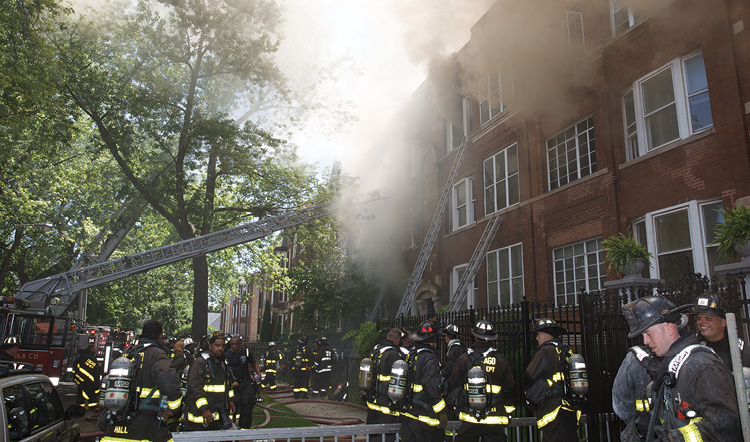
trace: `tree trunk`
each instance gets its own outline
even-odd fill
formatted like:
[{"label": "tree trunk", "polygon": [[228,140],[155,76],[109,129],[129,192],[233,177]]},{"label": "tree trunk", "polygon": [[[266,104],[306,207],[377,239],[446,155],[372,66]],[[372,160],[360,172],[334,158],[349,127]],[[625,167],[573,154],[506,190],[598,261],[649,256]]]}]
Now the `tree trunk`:
[{"label": "tree trunk", "polygon": [[192,336],[195,342],[199,342],[200,338],[207,333],[208,321],[208,272],[207,257],[204,255],[192,259],[194,278],[194,295],[193,306],[192,331]]}]

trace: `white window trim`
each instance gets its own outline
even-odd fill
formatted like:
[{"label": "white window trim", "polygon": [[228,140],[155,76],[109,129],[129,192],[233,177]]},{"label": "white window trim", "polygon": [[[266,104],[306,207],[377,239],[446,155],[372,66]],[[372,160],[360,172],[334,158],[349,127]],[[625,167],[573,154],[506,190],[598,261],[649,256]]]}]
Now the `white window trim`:
[{"label": "white window trim", "polygon": [[[484,204],[484,211],[486,216],[515,205],[520,204],[520,188],[521,184],[520,179],[520,166],[518,163],[518,158],[519,154],[518,149],[518,143],[513,143],[498,152],[483,161],[482,162],[482,178],[483,182],[482,193],[482,198],[485,199]],[[514,146],[516,147],[516,171],[514,175],[518,176],[518,201],[512,204],[508,203],[503,207],[498,207],[497,188],[496,186],[497,182],[495,181],[496,173],[494,169],[496,166],[495,158],[500,155],[504,155],[505,159],[504,163],[507,171],[508,167],[508,156],[507,152]],[[494,210],[490,212],[487,211],[486,191],[490,186],[494,187],[494,193],[495,197],[494,206]],[[493,182],[488,186],[486,182],[484,182],[485,177],[484,168],[487,161],[492,160],[493,168]],[[511,176],[506,174],[506,202],[510,201],[510,190],[507,184]]]},{"label": "white window trim", "polygon": [[[451,290],[450,294],[451,300],[455,296],[462,276],[461,272],[468,270],[468,264],[463,264],[456,266],[452,269],[451,280]],[[471,288],[468,290],[464,308],[468,309],[477,307],[476,300],[477,291],[476,282],[476,278],[471,283]]]},{"label": "white window trim", "polygon": [[241,317],[247,317],[247,304],[244,304],[244,302],[241,306]]},{"label": "white window trim", "polygon": [[[521,257],[521,291],[522,289],[521,297],[525,296],[525,274],[523,264],[523,247],[521,242],[517,243],[489,251],[485,256],[485,263],[489,261],[486,256],[496,252],[498,256],[501,251],[507,251],[509,258],[509,262],[511,266],[509,276],[511,290],[513,286],[512,281],[514,278],[512,274],[512,270],[511,249],[516,246],[520,247]],[[488,273],[487,278],[488,287],[487,292],[488,300],[488,306],[490,305],[489,300],[490,293],[489,292],[489,275]],[[513,293],[511,293],[511,304],[513,304],[521,301],[513,298]],[[500,279],[497,280],[499,291],[499,285]],[[497,301],[500,306],[500,300],[498,297]],[[499,296],[499,292],[493,295]],[[498,268],[498,279],[500,274]]]},{"label": "white window trim", "polygon": [[[478,97],[484,97],[486,94],[485,100],[479,100],[479,112],[480,126],[484,126],[506,110],[511,106],[514,100],[514,84],[511,61],[506,59],[496,65],[480,79],[479,89],[479,93]],[[499,95],[499,102],[500,108],[497,114],[492,114],[491,96],[493,91],[493,80],[496,84]],[[486,101],[491,101],[488,105],[488,119],[482,122],[482,104]],[[510,97],[503,97],[503,85],[510,85],[509,91]],[[502,77],[504,67],[507,67],[510,78],[505,81]],[[490,74],[497,71],[497,77],[493,79]]]},{"label": "white window trim", "polygon": [[[622,8],[618,9],[618,11],[621,9],[628,9],[628,28],[622,31],[620,35],[624,34],[627,30],[632,28],[641,20],[635,16],[631,7],[623,4]],[[614,4],[616,0],[609,0],[610,14],[610,18],[612,37],[615,38],[618,36],[616,31],[615,16]]]},{"label": "white window trim", "polygon": [[[558,298],[562,297],[566,298],[571,295],[565,293],[561,294],[557,292],[557,278],[555,267],[555,250],[567,247],[572,247],[580,243],[584,244],[589,241],[599,239],[600,243],[604,240],[599,236],[597,237],[592,237],[566,244],[561,245],[552,249],[552,261],[553,283],[553,294],[556,307],[561,305]],[[584,262],[584,270],[587,274],[585,276],[585,287],[587,292],[592,290],[589,281],[590,277],[588,273],[589,262]],[[599,268],[600,289],[603,287],[603,283],[602,279],[606,276],[606,269]],[[578,305],[579,301],[578,296],[579,292],[577,291],[572,293],[574,302],[573,305]],[[600,266],[604,265],[604,258],[603,256],[600,262]],[[601,248],[597,253],[604,253]]]},{"label": "white window trim", "polygon": [[[577,132],[577,127],[580,123],[592,119],[592,127],[586,131],[594,134],[594,144],[595,142],[595,128],[593,122],[593,115],[587,115],[587,116],[579,120],[557,132],[545,140],[545,152],[547,159],[547,169],[548,189],[553,190],[575,181],[579,180],[594,173],[598,170],[598,167],[592,167],[591,163],[588,168],[593,169],[586,175],[582,175],[581,158],[581,146],[578,139],[581,134]],[[555,138],[562,133],[564,133],[571,128],[575,129],[576,157],[576,171],[577,177],[570,179],[565,184],[559,184],[553,189],[552,184],[551,175],[552,169],[550,164],[549,151],[549,140]],[[560,166],[558,162],[556,169],[558,170],[558,183],[560,180],[560,173],[559,175]],[[592,152],[589,145],[589,154]],[[596,147],[592,150],[596,153]]]},{"label": "white window trim", "polygon": [[[577,10],[569,10],[565,12],[564,29],[564,36],[567,40],[568,46],[568,52],[572,54],[579,50],[577,49],[585,50],[585,30],[583,18],[583,13]],[[580,23],[581,29],[581,34],[571,34],[571,25],[575,25]],[[571,17],[579,18],[577,23],[572,23]],[[581,42],[578,42],[579,38]]]},{"label": "white window trim", "polygon": [[713,274],[712,269],[709,269],[708,256],[706,249],[706,245],[705,230],[702,207],[707,205],[714,204],[721,200],[713,200],[700,201],[694,200],[681,204],[669,207],[645,214],[643,218],[646,224],[646,235],[648,250],[654,257],[651,264],[657,278],[661,275],[659,267],[658,252],[656,245],[656,231],[654,223],[654,218],[671,213],[687,209],[691,246],[691,253],[694,267],[694,271],[706,275]]},{"label": "white window trim", "polygon": [[[452,231],[458,230],[473,223],[475,220],[474,205],[475,207],[474,184],[474,177],[467,177],[454,184],[451,194],[451,223]],[[459,225],[458,206],[458,186],[465,185],[464,194],[466,209],[466,223]]]},{"label": "white window trim", "polygon": [[[633,86],[629,88],[622,94],[621,103],[623,114],[623,125],[627,155],[629,161],[635,159],[628,145],[628,137],[625,101],[625,96],[632,91],[636,125],[636,136],[638,144],[638,157],[712,128],[713,124],[699,130],[693,133],[690,120],[690,116],[685,68],[685,61],[702,54],[701,50],[673,60],[634,82]],[[647,135],[643,103],[642,85],[649,80],[662,73],[670,69],[672,76],[672,82],[677,114],[679,137],[675,139],[658,146],[650,147]],[[710,87],[708,92],[710,97]]]}]

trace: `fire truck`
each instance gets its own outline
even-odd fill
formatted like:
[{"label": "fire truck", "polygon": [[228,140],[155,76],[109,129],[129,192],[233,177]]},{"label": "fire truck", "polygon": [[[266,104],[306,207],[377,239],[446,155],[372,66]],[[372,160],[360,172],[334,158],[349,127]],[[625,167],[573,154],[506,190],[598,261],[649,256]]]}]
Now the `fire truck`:
[{"label": "fire truck", "polygon": [[[262,238],[274,233],[333,213],[342,200],[312,206],[242,225],[127,256],[79,268],[24,284],[14,297],[6,298],[8,306],[4,306],[0,312],[0,338],[17,337],[20,344],[17,360],[32,363],[56,382],[60,379],[64,365],[70,368],[80,346],[79,331],[86,340],[93,338],[85,333],[86,292],[88,288],[117,280],[163,266]],[[341,207],[349,207],[392,197],[391,190],[380,189],[375,191],[346,198]],[[101,337],[94,337],[93,344]],[[72,306],[78,306],[74,313]]]}]

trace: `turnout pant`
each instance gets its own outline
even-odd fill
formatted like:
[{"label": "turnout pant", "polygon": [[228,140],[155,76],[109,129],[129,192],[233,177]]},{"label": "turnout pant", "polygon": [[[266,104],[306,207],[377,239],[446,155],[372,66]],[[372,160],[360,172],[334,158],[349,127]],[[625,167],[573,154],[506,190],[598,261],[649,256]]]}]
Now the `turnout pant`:
[{"label": "turnout pant", "polygon": [[269,390],[273,390],[277,389],[276,380],[276,372],[274,371],[267,371],[264,373],[263,386]]},{"label": "turnout pant", "polygon": [[242,429],[249,429],[252,425],[252,414],[256,399],[256,394],[254,386],[250,381],[246,380],[234,389],[234,399],[236,406],[236,410],[235,417],[237,425]]},{"label": "turnout pant", "polygon": [[306,398],[308,393],[308,387],[309,383],[310,371],[308,370],[295,370],[293,373],[293,392],[295,398]]},{"label": "turnout pant", "polygon": [[90,382],[85,382],[78,385],[76,399],[76,404],[81,406],[86,407],[92,408],[97,406],[99,401],[99,397],[100,387],[96,383]]},{"label": "turnout pant", "polygon": [[104,431],[104,435],[99,441],[104,442],[148,441],[156,442],[167,442],[172,440],[172,435],[168,428],[161,422],[157,418],[155,413],[147,415],[140,412],[133,420],[126,424],[117,425],[108,425]]},{"label": "turnout pant", "polygon": [[507,437],[505,433],[505,426],[498,425],[476,424],[466,422],[462,422],[458,430],[455,442],[484,442],[507,442]]},{"label": "turnout pant", "polygon": [[404,417],[401,422],[400,437],[403,442],[439,442],[444,441],[445,437],[443,429],[439,427],[434,427],[413,419]]},{"label": "turnout pant", "polygon": [[315,372],[315,376],[313,380],[313,386],[312,391],[313,395],[325,396],[330,388],[330,384],[331,372],[329,368],[327,371]]},{"label": "turnout pant", "polygon": [[[399,423],[400,420],[398,416],[387,415],[378,411],[370,409],[367,414],[366,423],[369,424],[388,424]],[[369,437],[369,442],[395,442],[395,434],[386,434],[384,440],[382,435],[376,434],[371,434]]]},{"label": "turnout pant", "polygon": [[576,414],[570,411],[561,409],[558,413],[555,420],[544,426],[541,430],[544,442],[561,442],[578,441],[577,421]]}]

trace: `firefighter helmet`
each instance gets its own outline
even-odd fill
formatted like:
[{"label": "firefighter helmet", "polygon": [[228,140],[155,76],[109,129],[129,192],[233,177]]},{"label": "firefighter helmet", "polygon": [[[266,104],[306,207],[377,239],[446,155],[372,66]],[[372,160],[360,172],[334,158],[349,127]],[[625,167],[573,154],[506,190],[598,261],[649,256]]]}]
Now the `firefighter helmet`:
[{"label": "firefighter helmet", "polygon": [[553,319],[547,318],[538,318],[534,320],[533,333],[544,332],[556,337],[563,333],[568,331]]},{"label": "firefighter helmet", "polygon": [[418,328],[416,332],[411,333],[409,337],[412,341],[419,342],[434,342],[437,340],[438,330],[437,324],[434,321],[428,320],[421,323]]},{"label": "firefighter helmet", "polygon": [[471,332],[473,336],[480,340],[487,341],[493,341],[498,339],[498,335],[490,322],[485,320],[479,320],[473,327]]},{"label": "firefighter helmet", "polygon": [[694,310],[696,314],[719,316],[724,318],[729,310],[729,306],[726,300],[718,294],[706,293],[697,297]]},{"label": "firefighter helmet", "polygon": [[269,349],[271,347],[275,347],[276,345],[274,341],[270,341],[268,345]]},{"label": "firefighter helmet", "polygon": [[630,331],[627,337],[634,338],[641,334],[650,327],[662,323],[669,323],[680,324],[681,320],[680,312],[690,306],[682,306],[677,309],[672,301],[660,296],[647,296],[631,302],[622,307],[622,313],[628,324]]},{"label": "firefighter helmet", "polygon": [[329,345],[326,337],[321,337],[317,340],[319,344]]},{"label": "firefighter helmet", "polygon": [[184,343],[185,347],[187,347],[194,344],[194,342],[191,337],[187,337],[184,339]]},{"label": "firefighter helmet", "polygon": [[458,327],[454,324],[450,324],[443,329],[443,333],[453,338],[459,338],[459,332]]}]

